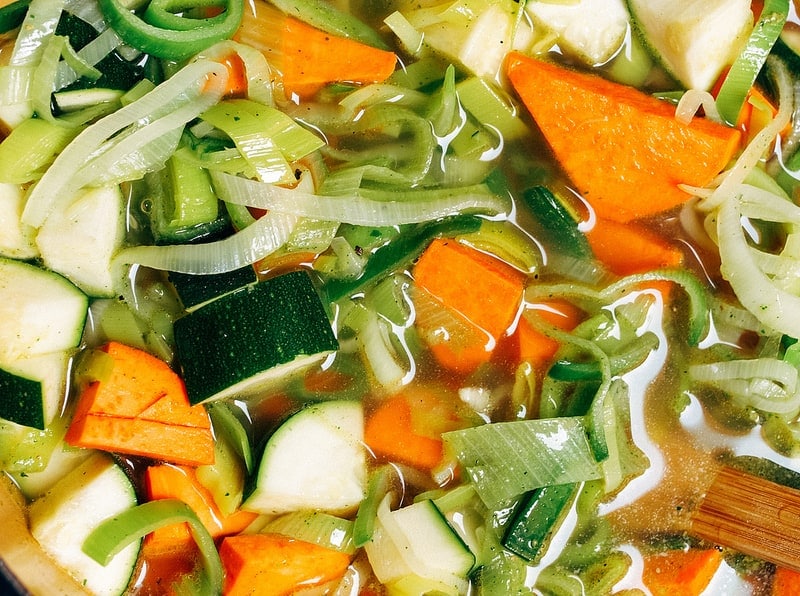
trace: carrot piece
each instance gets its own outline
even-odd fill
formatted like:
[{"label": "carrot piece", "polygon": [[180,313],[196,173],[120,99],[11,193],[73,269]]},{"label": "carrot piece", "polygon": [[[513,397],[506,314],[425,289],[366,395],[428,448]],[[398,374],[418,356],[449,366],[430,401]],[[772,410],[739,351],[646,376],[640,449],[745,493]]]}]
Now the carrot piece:
[{"label": "carrot piece", "polygon": [[453,394],[443,389],[416,386],[404,388],[403,392],[388,397],[369,413],[365,424],[364,439],[365,443],[378,458],[404,463],[421,470],[429,471],[441,463],[444,453],[441,433],[462,428],[468,424],[459,411],[459,404]]},{"label": "carrot piece", "polygon": [[[435,239],[420,256],[412,272],[417,285],[464,319],[465,335],[452,342],[442,342],[432,346],[432,351],[442,365],[454,370],[468,372],[491,357],[492,346],[512,325],[520,306],[524,285],[524,275],[503,261],[453,240]],[[426,321],[419,321],[420,325],[425,326]]]},{"label": "carrot piece", "polygon": [[[558,342],[537,330],[526,318],[522,317],[515,332],[514,337],[518,344],[518,362],[528,362],[538,369],[544,367],[554,356],[559,346]],[[580,322],[583,312],[570,302],[558,300],[552,300],[531,306],[543,320],[567,331],[571,330]]]},{"label": "carrot piece", "polygon": [[779,566],[776,567],[770,592],[772,596],[800,596],[800,572],[792,570],[785,567]]},{"label": "carrot piece", "polygon": [[596,223],[586,235],[591,248],[596,258],[607,266],[611,272],[623,276],[660,268],[680,266],[683,258],[682,252],[664,238],[640,226],[631,223],[623,224],[612,220],[597,219]]},{"label": "carrot piece", "polygon": [[[145,472],[145,486],[149,500],[172,498],[181,500],[194,510],[203,524],[214,538],[240,533],[256,518],[257,514],[240,510],[226,516],[219,510],[210,491],[198,480],[195,469],[191,467],[167,464],[150,465]],[[165,526],[153,532],[154,540],[162,539],[166,542],[174,542],[182,544],[187,540],[192,541],[187,523]]]},{"label": "carrot piece", "polygon": [[688,200],[691,195],[678,188],[679,183],[705,187],[728,164],[739,146],[741,131],[701,118],[694,118],[688,126],[676,120],[674,106],[630,87],[512,52],[507,60],[506,69],[510,81],[540,129],[570,180],[602,218],[623,222],[668,210]]},{"label": "carrot piece", "polygon": [[440,464],[443,454],[443,443],[441,439],[417,434],[412,429],[412,406],[403,395],[397,395],[386,400],[369,417],[365,425],[365,442],[375,455],[389,460],[402,462],[422,470],[430,470]]},{"label": "carrot piece", "polygon": [[164,424],[156,421],[88,413],[82,416],[74,418],[64,439],[72,446],[98,449],[113,452],[139,456],[181,464],[194,465],[212,464],[214,460],[214,448],[213,437],[209,429],[173,424]]},{"label": "carrot piece", "polygon": [[280,596],[294,593],[298,588],[318,586],[342,577],[350,564],[350,557],[346,554],[314,544],[275,534],[266,533],[231,536],[223,539],[219,552],[226,574],[224,592],[225,596],[255,595],[262,596]]},{"label": "carrot piece", "polygon": [[342,82],[364,84],[382,82],[394,72],[398,57],[392,52],[376,48],[354,40],[329,34],[261,3],[256,12],[246,11],[240,28],[233,38],[266,52],[269,62],[281,73],[284,89],[287,97],[293,94],[302,99],[311,97],[328,83]]},{"label": "carrot piece", "polygon": [[145,351],[115,342],[110,342],[100,348],[110,356],[113,365],[107,378],[90,383],[80,394],[75,413],[65,438],[71,445],[137,455],[181,463],[195,464],[214,463],[214,445],[208,415],[203,405],[191,406],[182,380],[166,363]]},{"label": "carrot piece", "polygon": [[650,590],[654,596],[699,596],[708,585],[722,562],[722,552],[716,549],[700,549],[695,548],[684,551],[680,550],[674,550],[645,557],[642,577],[645,584]]}]

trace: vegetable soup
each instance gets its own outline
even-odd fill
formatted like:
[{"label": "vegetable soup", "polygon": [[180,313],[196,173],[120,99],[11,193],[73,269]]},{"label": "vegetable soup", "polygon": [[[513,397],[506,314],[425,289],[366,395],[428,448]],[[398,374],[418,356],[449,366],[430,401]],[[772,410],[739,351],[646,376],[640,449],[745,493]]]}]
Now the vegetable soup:
[{"label": "vegetable soup", "polygon": [[682,594],[790,595],[800,592],[800,567],[703,538],[691,521],[718,471],[728,466],[800,489],[800,206],[800,111],[800,19],[789,1],[552,0],[220,0],[210,1],[18,0],[0,8],[0,388],[0,518],[8,529],[0,557],[30,593],[331,595]]}]

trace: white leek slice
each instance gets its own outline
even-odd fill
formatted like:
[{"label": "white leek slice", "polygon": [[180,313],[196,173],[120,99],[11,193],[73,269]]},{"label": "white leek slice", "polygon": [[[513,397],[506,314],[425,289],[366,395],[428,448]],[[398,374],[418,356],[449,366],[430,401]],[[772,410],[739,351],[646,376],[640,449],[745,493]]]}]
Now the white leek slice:
[{"label": "white leek slice", "polygon": [[475,211],[494,214],[506,212],[507,206],[503,200],[491,193],[482,185],[438,191],[407,191],[407,193],[419,193],[418,199],[391,201],[375,200],[359,196],[322,196],[247,179],[212,170],[211,174],[215,189],[221,198],[227,202],[314,218],[368,226],[386,226],[427,221],[454,214]]},{"label": "white leek slice", "polygon": [[[780,283],[769,276],[758,265],[758,261],[749,242],[742,224],[742,218],[748,216],[766,220],[775,220],[787,223],[800,223],[800,208],[782,198],[743,184],[740,191],[744,200],[740,201],[736,196],[730,198],[719,208],[717,218],[717,232],[721,263],[721,273],[730,284],[742,305],[748,310],[764,325],[771,329],[796,338],[800,337],[800,319],[797,315],[800,310],[800,297],[782,288]],[[756,204],[763,208],[757,209]]]},{"label": "white leek slice", "polygon": [[[72,197],[75,191],[85,185],[106,179],[105,169],[139,151],[148,144],[157,143],[160,136],[183,126],[219,100],[224,90],[228,75],[227,67],[219,63],[210,61],[198,61],[190,64],[138,100],[103,118],[83,131],[59,155],[31,192],[23,213],[23,222],[34,227],[39,227],[54,208]],[[133,170],[140,172],[147,169],[147,164]],[[119,171],[115,170],[113,175],[118,177]],[[159,164],[150,164],[154,169]]]},{"label": "white leek slice", "polygon": [[492,507],[530,490],[544,486],[596,479],[602,476],[602,469],[595,459],[587,438],[587,430],[581,416],[495,423],[472,428],[444,433],[442,438],[464,467],[482,501]]},{"label": "white leek slice", "polygon": [[278,249],[287,241],[297,223],[297,217],[275,212],[264,215],[246,228],[223,240],[202,244],[193,244],[162,246],[135,246],[121,251],[114,260],[115,264],[121,265],[134,263],[155,269],[194,274],[212,274],[228,272],[256,262]]}]

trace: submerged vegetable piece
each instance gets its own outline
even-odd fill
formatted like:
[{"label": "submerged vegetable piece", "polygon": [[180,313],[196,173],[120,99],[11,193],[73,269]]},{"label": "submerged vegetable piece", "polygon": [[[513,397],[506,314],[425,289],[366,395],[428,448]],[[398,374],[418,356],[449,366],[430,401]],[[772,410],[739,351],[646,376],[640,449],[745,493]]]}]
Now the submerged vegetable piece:
[{"label": "submerged vegetable piece", "polygon": [[[540,369],[546,366],[554,356],[561,343],[537,329],[526,317],[521,317],[512,338],[512,342],[517,351],[515,361],[522,361],[527,362]],[[536,316],[541,317],[545,322],[567,331],[572,330],[580,321],[582,317],[582,311],[573,304],[563,300],[553,300],[532,305],[527,308],[535,311]]]},{"label": "submerged vegetable piece", "polygon": [[586,236],[596,258],[608,266],[609,270],[617,275],[624,276],[656,269],[679,267],[682,261],[682,252],[664,238],[637,225],[630,223],[624,224],[611,220],[599,218]]},{"label": "submerged vegetable piece", "polygon": [[690,548],[689,550],[674,550],[650,555],[644,559],[643,581],[654,596],[699,596],[706,588],[722,562],[723,556],[721,551],[713,548],[709,549]]},{"label": "submerged vegetable piece", "polygon": [[350,557],[346,554],[311,543],[276,534],[251,534],[227,537],[221,542],[220,555],[226,572],[225,595],[230,596],[247,595],[257,593],[262,596],[279,596],[294,593],[297,589],[317,586],[342,577],[350,563]]},{"label": "submerged vegetable piece", "polygon": [[[454,341],[439,341],[431,344],[431,349],[439,362],[448,369],[467,373],[489,359],[496,343],[510,327],[520,307],[525,277],[522,273],[496,258],[453,240],[435,239],[422,254],[414,267],[413,274],[417,285],[466,320],[466,324],[472,331],[469,338],[459,338]],[[424,327],[431,323],[419,319],[425,314],[418,311],[418,325]]]},{"label": "submerged vegetable piece", "polygon": [[[217,506],[211,493],[199,482],[195,469],[187,466],[179,466],[167,464],[149,466],[145,472],[145,483],[149,500],[166,499],[172,498],[180,500],[191,507],[213,538],[239,533],[247,527],[255,518],[256,514],[240,510],[230,515],[224,515]],[[188,548],[194,542],[188,524],[184,523],[159,528],[147,536],[146,542],[163,544],[159,550],[166,551]]]},{"label": "submerged vegetable piece", "polygon": [[246,14],[243,26],[235,37],[266,52],[271,64],[282,74],[283,87],[287,96],[296,95],[301,98],[309,98],[329,83],[341,82],[364,84],[382,82],[394,72],[398,58],[393,52],[377,48],[355,40],[331,34],[292,17],[284,15],[266,4],[260,4],[255,16]]},{"label": "submerged vegetable piece", "polygon": [[739,146],[740,131],[700,118],[694,118],[688,126],[675,119],[675,107],[633,88],[608,81],[598,76],[578,72],[513,52],[507,61],[506,68],[509,79],[544,135],[565,172],[601,218],[623,222],[665,211],[688,200],[690,195],[679,188],[679,184],[706,186],[728,164]]},{"label": "submerged vegetable piece", "polygon": [[449,404],[445,396],[437,394],[434,390],[409,388],[402,393],[388,398],[379,405],[367,418],[364,434],[364,441],[377,457],[402,462],[423,470],[431,470],[443,460],[443,443],[440,436],[442,432],[459,428],[464,426],[453,404]]},{"label": "submerged vegetable piece", "polygon": [[771,596],[791,596],[800,594],[800,572],[789,569],[785,567],[780,566],[775,569],[771,590]]},{"label": "submerged vegetable piece", "polygon": [[109,342],[101,350],[110,356],[112,366],[108,374],[88,385],[81,393],[73,419],[64,439],[73,446],[97,448],[108,451],[138,455],[166,461],[196,465],[211,463],[214,458],[214,447],[208,414],[202,406],[191,407],[181,378],[166,363],[144,351],[115,342]]}]

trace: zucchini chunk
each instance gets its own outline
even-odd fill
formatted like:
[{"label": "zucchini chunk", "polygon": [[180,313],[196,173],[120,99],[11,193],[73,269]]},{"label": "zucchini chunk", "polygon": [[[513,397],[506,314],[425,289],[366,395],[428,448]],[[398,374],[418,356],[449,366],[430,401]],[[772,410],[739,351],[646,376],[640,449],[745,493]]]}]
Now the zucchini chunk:
[{"label": "zucchini chunk", "polygon": [[64,277],[33,265],[8,259],[0,259],[0,319],[3,323],[0,333],[0,364],[7,366],[13,364],[16,360],[75,348],[81,339],[88,310],[88,297]]},{"label": "zucchini chunk", "polygon": [[240,288],[206,304],[177,320],[174,327],[176,349],[188,395],[192,405],[231,396],[250,393],[264,386],[270,381],[316,363],[338,348],[330,321],[308,274],[302,271],[296,271]]},{"label": "zucchini chunk", "polygon": [[33,502],[29,512],[31,533],[49,555],[93,594],[121,594],[128,586],[138,559],[140,543],[131,544],[120,552],[105,566],[99,564],[82,551],[82,546],[87,536],[104,520],[136,505],[137,501],[132,483],[121,467],[107,454],[97,452],[62,479],[41,497]]},{"label": "zucchini chunk", "polygon": [[284,422],[267,441],[253,489],[242,505],[243,509],[263,513],[275,514],[298,510],[322,510],[335,513],[352,511],[364,498],[367,478],[366,455],[363,440],[363,408],[360,402],[343,400],[317,403],[300,410]]}]

